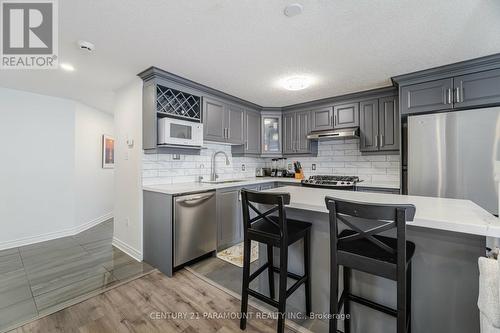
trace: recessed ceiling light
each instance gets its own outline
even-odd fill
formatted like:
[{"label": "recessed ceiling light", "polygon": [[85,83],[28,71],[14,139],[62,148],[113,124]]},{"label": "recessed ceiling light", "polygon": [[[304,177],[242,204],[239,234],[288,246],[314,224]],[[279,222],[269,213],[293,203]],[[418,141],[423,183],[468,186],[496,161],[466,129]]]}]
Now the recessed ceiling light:
[{"label": "recessed ceiling light", "polygon": [[309,87],[311,83],[311,78],[304,76],[292,76],[294,77],[289,77],[283,80],[282,83],[283,87],[288,90],[295,91],[305,89]]},{"label": "recessed ceiling light", "polygon": [[66,71],[71,72],[75,70],[75,69],[71,64],[67,63],[62,63],[58,66],[60,66],[60,68]]}]

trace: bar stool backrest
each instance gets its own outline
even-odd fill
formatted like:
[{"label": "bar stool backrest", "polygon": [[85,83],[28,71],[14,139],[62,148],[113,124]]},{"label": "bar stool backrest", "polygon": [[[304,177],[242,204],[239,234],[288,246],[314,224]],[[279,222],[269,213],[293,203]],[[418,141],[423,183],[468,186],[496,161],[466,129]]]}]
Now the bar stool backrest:
[{"label": "bar stool backrest", "polygon": [[[287,233],[286,216],[284,206],[290,203],[290,193],[267,193],[245,189],[241,189],[241,194],[243,215],[244,233],[245,237],[250,230],[253,233],[262,234],[263,237],[274,237],[276,236],[259,230],[252,229],[252,225],[263,220],[272,225],[279,230],[280,240],[286,242]],[[267,210],[263,211],[259,210],[256,205],[264,205]]]},{"label": "bar stool backrest", "polygon": [[[403,263],[405,259],[406,239],[406,220],[413,220],[415,213],[415,206],[410,204],[375,204],[344,200],[339,199],[332,197],[325,197],[326,205],[330,213],[330,233],[332,244],[332,250],[337,248],[338,244],[342,242],[348,242],[361,239],[365,239],[371,242],[383,250],[392,254],[396,254],[398,258],[398,264]],[[397,247],[392,247],[378,240],[374,236],[392,229],[396,229],[397,239]],[[342,222],[349,229],[354,233],[339,238],[339,222]],[[359,226],[361,221],[375,225],[364,229]]]}]

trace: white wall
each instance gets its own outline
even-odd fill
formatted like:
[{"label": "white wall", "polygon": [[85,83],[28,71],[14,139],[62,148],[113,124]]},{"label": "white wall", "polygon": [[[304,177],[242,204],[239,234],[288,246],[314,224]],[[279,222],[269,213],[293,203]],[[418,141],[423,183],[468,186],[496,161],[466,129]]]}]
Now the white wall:
[{"label": "white wall", "polygon": [[102,169],[102,134],[114,135],[114,120],[111,114],[98,111],[81,103],[77,103],[75,115],[75,176],[76,196],[75,200],[76,204],[76,225],[83,228],[96,222],[112,218],[113,212],[114,169]]},{"label": "white wall", "polygon": [[[142,260],[142,179],[141,175],[142,165],[142,81],[138,78],[131,83],[117,91],[115,97],[114,115],[115,119],[115,159],[114,224],[114,235],[113,244],[138,260]],[[133,147],[127,145],[127,139],[135,141]]]},{"label": "white wall", "polygon": [[[84,165],[79,165],[77,174],[76,163],[81,163],[82,159],[92,159],[90,150],[77,158],[77,141],[81,147],[92,140],[84,137],[88,134],[81,131],[78,140],[76,136],[76,129],[86,128],[89,136],[89,123],[82,125],[79,120],[86,119],[85,114],[94,114],[99,112],[83,106],[74,101],[8,89],[0,88],[0,218],[2,229],[0,236],[0,250],[69,235],[83,228],[96,218],[112,211],[112,203],[102,206],[97,193],[106,190],[109,197],[113,195],[111,191],[113,178],[107,177],[104,184],[96,186],[93,194],[92,189],[86,188],[81,194],[78,176],[86,173]],[[105,118],[109,126],[109,115],[103,118],[95,117],[94,125],[100,124]],[[79,149],[78,154],[82,153],[83,149]],[[96,167],[93,172],[98,172]]]}]

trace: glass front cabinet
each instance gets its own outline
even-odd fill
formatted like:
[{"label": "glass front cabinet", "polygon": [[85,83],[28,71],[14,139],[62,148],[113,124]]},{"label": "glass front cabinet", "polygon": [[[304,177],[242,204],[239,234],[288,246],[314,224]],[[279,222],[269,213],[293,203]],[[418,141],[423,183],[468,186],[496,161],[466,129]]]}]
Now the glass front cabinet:
[{"label": "glass front cabinet", "polygon": [[269,156],[281,156],[282,152],[282,145],[281,141],[282,133],[281,112],[263,111],[261,114],[262,129],[261,134],[262,132],[262,155]]}]

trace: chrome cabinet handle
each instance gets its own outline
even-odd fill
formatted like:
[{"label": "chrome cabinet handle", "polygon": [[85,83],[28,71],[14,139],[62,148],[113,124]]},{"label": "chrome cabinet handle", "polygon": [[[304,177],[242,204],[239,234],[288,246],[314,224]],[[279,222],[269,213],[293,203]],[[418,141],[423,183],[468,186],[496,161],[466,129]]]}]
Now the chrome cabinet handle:
[{"label": "chrome cabinet handle", "polygon": [[227,128],[227,138],[230,138],[230,128]]},{"label": "chrome cabinet handle", "polygon": [[381,134],[380,137],[380,147],[383,147],[384,145],[384,135]]},{"label": "chrome cabinet handle", "polygon": [[456,102],[458,103],[462,102],[461,100],[460,87],[456,87]]},{"label": "chrome cabinet handle", "polygon": [[448,102],[447,104],[452,104],[452,98],[451,94],[452,96],[451,88],[449,88],[448,90],[447,88]]},{"label": "chrome cabinet handle", "polygon": [[377,134],[375,137],[375,147],[379,147],[378,144],[378,140],[379,136]]}]

